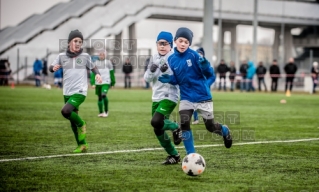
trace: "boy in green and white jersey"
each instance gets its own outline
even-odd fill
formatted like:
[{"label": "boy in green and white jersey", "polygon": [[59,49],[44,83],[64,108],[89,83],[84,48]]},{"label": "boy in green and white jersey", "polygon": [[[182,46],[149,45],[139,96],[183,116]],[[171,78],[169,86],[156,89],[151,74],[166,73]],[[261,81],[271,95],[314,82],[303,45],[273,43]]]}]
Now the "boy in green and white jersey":
[{"label": "boy in green and white jersey", "polygon": [[98,117],[107,117],[108,115],[108,105],[109,101],[107,95],[109,88],[115,85],[116,82],[115,79],[114,73],[113,66],[110,60],[106,59],[106,53],[104,52],[100,52],[99,55],[99,59],[94,62],[94,65],[98,68],[102,78],[102,83],[96,82],[95,83],[95,92],[98,97],[98,105],[99,113]]},{"label": "boy in green and white jersey", "polygon": [[171,164],[177,164],[180,160],[180,156],[165,130],[169,130],[173,131],[174,144],[178,145],[181,141],[181,130],[178,125],[178,124],[169,120],[169,116],[173,111],[179,99],[179,90],[178,86],[173,85],[169,84],[164,84],[158,81],[158,77],[162,75],[164,70],[165,70],[167,74],[172,74],[167,63],[167,58],[172,54],[171,50],[172,46],[173,38],[172,34],[168,32],[163,31],[159,33],[156,41],[157,45],[157,49],[158,53],[152,56],[148,65],[148,68],[144,75],[144,80],[147,82],[153,82],[152,92],[153,90],[152,99],[152,117],[151,124],[154,128],[154,132],[160,144],[165,150],[168,154],[168,158],[162,163],[166,165]]},{"label": "boy in green and white jersey", "polygon": [[70,32],[68,39],[68,48],[66,52],[60,53],[50,66],[50,71],[54,72],[63,67],[63,90],[64,100],[65,104],[62,109],[61,112],[64,117],[70,121],[71,125],[78,147],[73,151],[76,153],[86,152],[88,145],[85,139],[86,137],[86,122],[78,115],[79,107],[84,101],[87,95],[88,86],[87,75],[87,69],[89,69],[96,74],[96,80],[101,83],[102,79],[99,72],[99,70],[94,65],[91,60],[91,56],[86,53],[82,53],[83,49],[81,47],[83,43],[83,36],[81,32],[76,30]]}]

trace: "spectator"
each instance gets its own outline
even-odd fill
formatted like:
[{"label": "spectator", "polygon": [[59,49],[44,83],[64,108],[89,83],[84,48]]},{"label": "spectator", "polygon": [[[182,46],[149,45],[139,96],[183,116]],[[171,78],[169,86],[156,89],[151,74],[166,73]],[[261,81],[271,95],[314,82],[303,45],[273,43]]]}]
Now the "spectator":
[{"label": "spectator", "polygon": [[225,92],[226,90],[226,74],[229,70],[227,65],[225,63],[223,59],[222,59],[220,63],[217,67],[217,71],[219,74],[220,79],[219,83],[219,87],[218,90],[221,90],[222,78],[223,80],[223,88]]},{"label": "spectator", "polygon": [[9,80],[11,72],[10,65],[9,61],[6,59],[1,59],[0,62],[0,85],[3,86],[1,85],[5,86],[9,85]]},{"label": "spectator", "polygon": [[123,63],[123,68],[122,70],[124,74],[125,89],[126,88],[131,88],[131,74],[133,71],[133,67],[129,59],[130,58],[126,58],[124,65]]},{"label": "spectator", "polygon": [[41,80],[40,82],[41,76],[41,72],[43,68],[42,63],[37,57],[33,65],[34,76],[35,80],[35,85],[36,87],[40,87],[41,85]]},{"label": "spectator", "polygon": [[[295,73],[296,73],[298,69],[295,63],[294,62],[294,58],[290,58],[288,63],[285,65],[284,70],[286,74],[286,78],[285,91],[287,96],[290,96],[290,93],[292,91],[294,78],[295,77]],[[287,92],[288,88],[288,84],[290,84],[289,91],[289,92]]]},{"label": "spectator", "polygon": [[48,69],[46,57],[45,59],[44,57],[42,61],[43,65],[42,73],[43,77],[43,83],[46,84],[47,84]]},{"label": "spectator", "polygon": [[255,91],[255,89],[253,85],[253,78],[255,74],[256,70],[256,67],[255,67],[253,62],[251,61],[248,62],[247,77],[247,89],[248,93],[250,91]]},{"label": "spectator", "polygon": [[279,77],[280,79],[280,69],[277,64],[277,60],[275,59],[274,58],[273,63],[270,67],[269,72],[272,80],[271,85],[271,90],[272,92],[276,92],[277,91],[278,81]]},{"label": "spectator", "polygon": [[54,85],[58,88],[62,88],[63,86],[63,68],[59,68],[58,70],[54,72]]},{"label": "spectator", "polygon": [[239,71],[240,69],[241,78],[242,76],[241,81],[240,90],[243,91],[243,90],[247,90],[246,84],[247,72],[248,65],[246,60],[244,60],[241,65]]},{"label": "spectator", "polygon": [[313,66],[311,70],[312,77],[313,83],[313,88],[312,93],[316,93],[316,90],[315,90],[318,83],[319,70],[318,67],[318,62],[313,62]]},{"label": "spectator", "polygon": [[229,72],[230,72],[229,77],[231,83],[231,87],[230,90],[233,91],[234,91],[234,86],[236,74],[236,69],[235,64],[232,60],[230,63]]},{"label": "spectator", "polygon": [[265,82],[264,77],[267,71],[267,69],[263,66],[263,62],[259,62],[259,64],[256,70],[256,72],[258,79],[258,90],[261,91],[261,83],[264,85],[264,89],[266,93],[267,91],[267,87]]}]

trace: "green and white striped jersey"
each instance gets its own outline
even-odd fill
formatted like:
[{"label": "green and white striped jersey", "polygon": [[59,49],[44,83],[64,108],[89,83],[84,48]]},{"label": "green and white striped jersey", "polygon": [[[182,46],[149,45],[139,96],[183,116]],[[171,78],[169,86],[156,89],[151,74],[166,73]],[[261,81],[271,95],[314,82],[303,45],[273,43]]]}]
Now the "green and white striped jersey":
[{"label": "green and white striped jersey", "polygon": [[86,53],[82,53],[76,57],[72,58],[68,57],[65,53],[60,53],[56,58],[51,65],[53,66],[57,65],[61,65],[63,69],[63,95],[70,96],[74,94],[81,94],[85,96],[87,95],[88,85],[88,69],[91,70],[94,68],[94,64],[92,62],[90,55]]}]

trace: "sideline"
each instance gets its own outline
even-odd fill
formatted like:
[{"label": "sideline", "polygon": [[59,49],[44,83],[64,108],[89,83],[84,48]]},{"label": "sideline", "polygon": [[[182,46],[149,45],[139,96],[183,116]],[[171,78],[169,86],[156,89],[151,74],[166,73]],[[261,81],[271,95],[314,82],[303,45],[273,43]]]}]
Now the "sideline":
[{"label": "sideline", "polygon": [[[21,158],[9,159],[0,159],[0,163],[3,162],[21,161],[28,160],[46,159],[53,158],[63,157],[80,156],[99,155],[108,154],[125,153],[129,153],[147,151],[163,150],[163,148],[146,148],[142,149],[130,150],[126,150],[108,151],[104,152],[84,153],[67,154],[55,155],[46,156],[30,157]],[[292,143],[299,142],[314,141],[318,141],[319,139],[319,138],[310,138],[308,139],[286,140],[268,141],[266,141],[248,142],[242,143],[235,143],[232,145],[237,146],[248,145],[263,144],[282,143]],[[194,146],[197,148],[201,148],[214,147],[225,146],[222,144],[215,144],[211,145],[202,145]],[[184,146],[178,146],[180,147],[175,147],[178,148],[184,148]]]}]

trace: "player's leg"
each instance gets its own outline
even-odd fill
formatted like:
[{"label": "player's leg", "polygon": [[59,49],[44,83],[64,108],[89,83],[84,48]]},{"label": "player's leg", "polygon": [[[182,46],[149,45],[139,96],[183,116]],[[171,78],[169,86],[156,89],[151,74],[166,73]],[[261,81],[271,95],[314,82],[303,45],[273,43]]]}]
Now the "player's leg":
[{"label": "player's leg", "polygon": [[107,95],[110,85],[106,84],[101,86],[103,87],[102,88],[101,93],[104,106],[104,117],[107,117],[108,115],[108,107],[109,101]]},{"label": "player's leg", "polygon": [[204,123],[206,128],[209,132],[217,134],[221,136],[223,136],[224,142],[224,144],[226,148],[230,148],[232,145],[232,139],[230,131],[227,125],[223,125],[219,123],[215,123],[214,121],[213,110],[213,102],[207,102],[203,103],[200,103],[196,104],[196,107],[198,112],[203,118]]},{"label": "player's leg", "polygon": [[198,114],[196,111],[194,111],[193,116],[194,122],[193,120],[192,124],[198,124],[199,123]]},{"label": "player's leg", "polygon": [[102,86],[100,85],[96,85],[95,90],[95,94],[97,95],[98,99],[97,103],[99,112],[98,117],[103,117],[104,114],[103,109],[103,100],[101,90],[102,90]]},{"label": "player's leg", "polygon": [[75,112],[73,111],[76,109],[78,110],[80,105],[84,102],[86,96],[78,94],[75,94],[71,96],[65,96],[65,104],[61,111],[62,115],[67,119],[68,119],[78,127],[78,137],[79,141],[81,141],[85,139],[86,135],[86,124],[84,120]]},{"label": "player's leg", "polygon": [[156,110],[159,106],[159,102],[153,102],[152,109],[152,114],[153,116],[151,122],[152,127],[153,125],[154,131],[154,132],[160,144],[165,150],[169,155],[163,163],[164,164],[175,164],[179,162],[180,161],[180,157],[177,150],[176,149],[172,143],[169,136],[168,135],[163,129],[164,125],[165,115],[158,112]]},{"label": "player's leg", "polygon": [[162,128],[163,131],[168,130],[172,131],[173,138],[174,142],[175,145],[179,145],[181,142],[182,132],[177,123],[170,120],[169,118],[170,116],[177,104],[175,102],[165,99],[161,101],[160,101],[157,108],[154,110],[157,112],[164,115],[165,119],[164,120],[164,124]]},{"label": "player's leg", "polygon": [[[75,123],[74,123],[70,121],[72,130],[73,131],[77,144],[77,148],[72,152],[79,153],[87,151],[88,147],[88,145],[85,139],[84,139],[81,141],[79,141],[78,136],[78,129]],[[79,112],[75,109],[74,112],[77,113]]]}]

